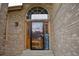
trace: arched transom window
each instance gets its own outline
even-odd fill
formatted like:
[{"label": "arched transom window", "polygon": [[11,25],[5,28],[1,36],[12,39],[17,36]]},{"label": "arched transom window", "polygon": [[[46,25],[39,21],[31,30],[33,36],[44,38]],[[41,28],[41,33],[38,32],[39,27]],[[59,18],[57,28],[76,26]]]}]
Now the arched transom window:
[{"label": "arched transom window", "polygon": [[37,19],[41,20],[46,19],[48,18],[48,14],[47,10],[41,7],[35,7],[33,8],[32,8],[28,11],[27,16],[28,14],[27,18],[33,20],[39,20]]}]

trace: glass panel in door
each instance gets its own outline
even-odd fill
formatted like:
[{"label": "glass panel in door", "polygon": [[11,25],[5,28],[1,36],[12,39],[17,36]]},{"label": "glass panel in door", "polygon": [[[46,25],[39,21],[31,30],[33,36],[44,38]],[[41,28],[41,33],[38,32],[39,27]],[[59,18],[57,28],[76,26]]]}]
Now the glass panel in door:
[{"label": "glass panel in door", "polygon": [[45,48],[44,47],[44,42],[43,44],[44,39],[43,35],[44,37],[43,32],[43,22],[32,22],[32,32],[31,45],[31,49],[35,49],[36,50]]}]

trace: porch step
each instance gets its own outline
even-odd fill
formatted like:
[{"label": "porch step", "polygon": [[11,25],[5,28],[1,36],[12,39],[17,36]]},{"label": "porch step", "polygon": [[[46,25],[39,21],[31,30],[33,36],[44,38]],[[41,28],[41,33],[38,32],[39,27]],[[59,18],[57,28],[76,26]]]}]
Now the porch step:
[{"label": "porch step", "polygon": [[23,56],[53,56],[53,52],[50,50],[24,50],[22,54],[20,55]]}]

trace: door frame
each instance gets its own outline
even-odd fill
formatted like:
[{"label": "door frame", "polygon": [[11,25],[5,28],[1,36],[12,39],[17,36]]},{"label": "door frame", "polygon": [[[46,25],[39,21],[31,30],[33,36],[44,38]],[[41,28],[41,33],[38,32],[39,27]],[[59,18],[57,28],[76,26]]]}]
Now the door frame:
[{"label": "door frame", "polygon": [[[44,31],[44,22],[48,22],[48,28],[49,38],[50,40],[50,35],[49,31],[50,33],[49,28],[49,20],[43,20],[45,21],[41,20],[43,21],[40,20],[36,21],[32,20],[34,21],[25,21],[25,49],[29,49],[34,50],[32,49],[31,48],[31,41],[32,37],[31,39],[30,34],[29,35],[30,39],[29,37],[29,45],[30,43],[29,48],[26,47],[27,41],[26,43],[27,37],[27,31],[28,25],[31,27],[31,22],[43,22],[43,31]],[[48,51],[50,47],[49,44],[50,43],[48,39],[48,49],[47,49]],[[36,50],[46,50],[44,48],[42,49],[33,49]],[[33,29],[31,29],[31,30],[32,30]],[[44,37],[43,36],[43,38],[44,38]],[[44,41],[43,40],[43,42],[44,42]],[[44,43],[43,44],[44,46]],[[43,33],[44,33],[44,32],[43,32]]]}]

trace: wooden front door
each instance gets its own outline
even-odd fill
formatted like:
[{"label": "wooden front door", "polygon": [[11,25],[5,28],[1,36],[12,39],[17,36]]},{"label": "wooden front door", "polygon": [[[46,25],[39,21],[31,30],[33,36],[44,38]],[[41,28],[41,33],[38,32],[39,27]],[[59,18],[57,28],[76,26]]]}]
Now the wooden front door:
[{"label": "wooden front door", "polygon": [[48,22],[44,22],[40,21],[36,22],[35,21],[33,22],[27,22],[26,25],[27,25],[26,28],[26,49],[38,50],[41,49],[49,49],[49,44],[48,31]]}]

